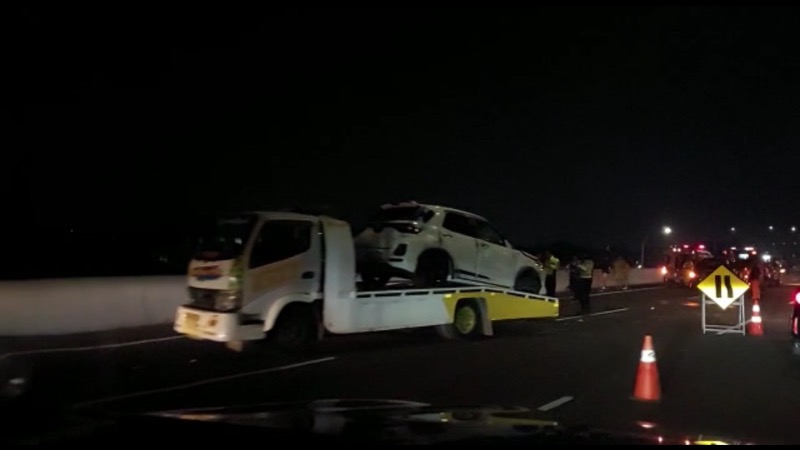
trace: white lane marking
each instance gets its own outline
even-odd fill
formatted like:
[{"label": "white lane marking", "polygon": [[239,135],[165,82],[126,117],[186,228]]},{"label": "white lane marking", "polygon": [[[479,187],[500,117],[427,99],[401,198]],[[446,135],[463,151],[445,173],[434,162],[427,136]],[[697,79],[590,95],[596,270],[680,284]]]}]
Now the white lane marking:
[{"label": "white lane marking", "polygon": [[271,368],[241,373],[198,381],[180,385],[143,391],[89,401],[74,405],[74,407],[79,408],[97,404],[138,397],[187,389],[205,385],[233,380],[251,376],[292,369],[321,363],[335,360],[335,357],[327,357],[318,359]]},{"label": "white lane marking", "polygon": [[[589,314],[589,316],[598,316],[616,313],[624,312],[630,309],[626,307],[627,308],[622,308],[618,309],[605,311],[594,313]],[[583,318],[583,316],[579,315],[577,316],[573,316],[558,318],[554,320],[558,322],[569,320],[574,320]]]},{"label": "white lane marking", "polygon": [[591,295],[592,297],[599,296],[611,295],[632,293],[652,290],[659,289],[664,289],[664,286],[653,286],[655,287],[640,288],[636,288],[625,290],[606,291],[602,291],[597,293],[592,293]]},{"label": "white lane marking", "polygon": [[544,412],[552,410],[561,406],[573,400],[575,398],[571,396],[565,396],[548,403],[541,406],[537,408],[539,412],[540,411]]},{"label": "white lane marking", "polygon": [[17,356],[54,353],[78,352],[125,347],[153,343],[187,338],[184,335],[160,338],[148,339],[128,342],[78,347],[70,347],[43,349],[31,350],[6,353],[0,356],[0,360],[8,357]]}]

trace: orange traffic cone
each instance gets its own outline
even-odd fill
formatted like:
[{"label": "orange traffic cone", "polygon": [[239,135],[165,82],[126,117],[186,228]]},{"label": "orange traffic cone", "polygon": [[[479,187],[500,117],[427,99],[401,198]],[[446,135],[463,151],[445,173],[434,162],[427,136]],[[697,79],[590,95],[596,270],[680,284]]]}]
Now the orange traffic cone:
[{"label": "orange traffic cone", "polygon": [[762,319],[760,313],[760,308],[758,300],[754,300],[751,319],[749,326],[748,334],[756,336],[763,336],[764,332],[763,330]]},{"label": "orange traffic cone", "polygon": [[646,401],[659,401],[661,397],[661,390],[658,370],[656,364],[656,358],[651,335],[645,336],[636,378],[633,396],[633,400]]}]

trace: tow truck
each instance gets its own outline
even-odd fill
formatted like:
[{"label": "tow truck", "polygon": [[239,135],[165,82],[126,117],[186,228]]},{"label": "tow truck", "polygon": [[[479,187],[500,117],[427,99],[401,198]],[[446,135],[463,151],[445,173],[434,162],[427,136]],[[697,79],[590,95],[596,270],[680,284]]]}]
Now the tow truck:
[{"label": "tow truck", "polygon": [[480,285],[448,285],[419,289],[402,284],[391,284],[380,290],[361,290],[357,279],[355,247],[350,224],[332,217],[283,212],[250,212],[220,219],[206,237],[201,239],[189,265],[188,286],[189,302],[177,309],[173,328],[177,332],[192,338],[224,343],[233,350],[242,351],[245,343],[269,338],[282,347],[295,350],[307,348],[320,340],[327,334],[347,334],[430,327],[434,327],[443,338],[458,339],[493,335],[493,322],[504,320],[554,318],[559,316],[559,299],[541,295]]}]

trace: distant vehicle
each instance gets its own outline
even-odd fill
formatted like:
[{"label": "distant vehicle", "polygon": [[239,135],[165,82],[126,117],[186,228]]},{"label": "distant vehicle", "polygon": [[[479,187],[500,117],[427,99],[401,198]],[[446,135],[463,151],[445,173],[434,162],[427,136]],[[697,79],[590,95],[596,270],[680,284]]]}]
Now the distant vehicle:
[{"label": "distant vehicle", "polygon": [[440,286],[450,281],[478,283],[542,295],[545,274],[541,263],[536,257],[514,248],[487,220],[475,214],[447,207],[407,202],[383,205],[369,220],[365,229],[355,237],[359,272],[364,282],[374,287],[384,286],[392,277],[411,279],[417,287]]},{"label": "distant vehicle", "polygon": [[696,247],[685,245],[681,246],[672,246],[668,252],[661,270],[665,283],[692,288],[700,281],[723,262],[717,259],[701,245]]},{"label": "distant vehicle", "polygon": [[765,285],[770,286],[777,286],[781,285],[782,281],[782,276],[785,272],[785,269],[781,263],[775,261],[771,261],[764,265],[764,279]]}]

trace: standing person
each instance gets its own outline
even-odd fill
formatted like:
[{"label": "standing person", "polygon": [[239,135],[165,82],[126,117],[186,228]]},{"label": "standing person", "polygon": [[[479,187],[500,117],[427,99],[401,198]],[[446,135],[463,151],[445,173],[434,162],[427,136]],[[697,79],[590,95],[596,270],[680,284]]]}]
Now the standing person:
[{"label": "standing person", "polygon": [[606,291],[607,285],[608,277],[611,271],[611,254],[610,247],[606,247],[606,248],[602,253],[597,264],[597,268],[601,269],[602,275],[602,284],[601,289]]},{"label": "standing person", "polygon": [[626,260],[622,256],[618,256],[614,262],[614,266],[613,268],[615,279],[618,285],[622,287],[623,291],[628,289],[630,267]]},{"label": "standing person", "polygon": [[760,301],[761,285],[761,278],[762,272],[758,261],[756,259],[752,264],[750,269],[749,278],[753,301]]},{"label": "standing person", "polygon": [[578,266],[579,276],[579,292],[578,299],[580,303],[581,310],[581,314],[585,316],[590,314],[591,309],[590,304],[590,297],[592,285],[594,268],[594,261],[588,254],[584,254]]},{"label": "standing person", "polygon": [[556,258],[549,250],[544,252],[543,259],[543,263],[546,276],[545,283],[546,295],[550,297],[555,297],[556,293],[556,286],[557,272],[560,266],[560,260]]},{"label": "standing person", "polygon": [[580,290],[580,284],[579,267],[580,261],[577,255],[572,257],[572,260],[569,265],[569,284],[568,288],[573,294],[573,298],[577,300]]}]

